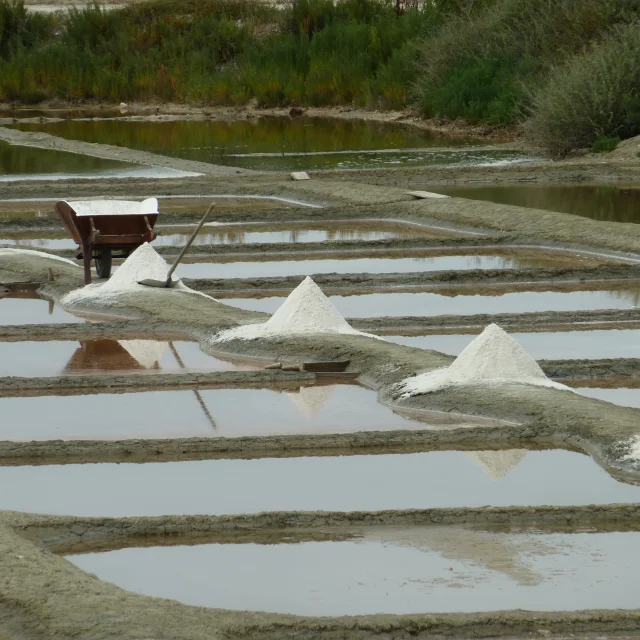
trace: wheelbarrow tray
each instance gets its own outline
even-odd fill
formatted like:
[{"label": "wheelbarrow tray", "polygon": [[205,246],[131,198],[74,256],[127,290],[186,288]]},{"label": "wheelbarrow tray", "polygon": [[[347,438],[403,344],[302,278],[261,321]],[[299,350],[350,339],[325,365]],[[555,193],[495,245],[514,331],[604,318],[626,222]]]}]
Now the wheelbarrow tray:
[{"label": "wheelbarrow tray", "polygon": [[72,239],[79,245],[76,258],[84,260],[85,272],[85,282],[91,283],[90,263],[93,258],[108,260],[109,271],[111,256],[126,257],[134,250],[144,243],[153,241],[156,237],[154,230],[158,214],[158,201],[153,197],[140,202],[115,200],[77,201],[73,202],[61,201],[55,205],[55,209]]}]

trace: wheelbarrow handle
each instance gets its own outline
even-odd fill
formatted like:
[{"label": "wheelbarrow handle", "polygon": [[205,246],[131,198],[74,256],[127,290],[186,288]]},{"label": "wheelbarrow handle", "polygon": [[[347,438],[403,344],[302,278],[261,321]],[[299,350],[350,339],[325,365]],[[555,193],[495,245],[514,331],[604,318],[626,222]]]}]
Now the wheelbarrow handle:
[{"label": "wheelbarrow handle", "polygon": [[167,283],[170,283],[172,275],[178,265],[186,252],[189,248],[204,224],[207,218],[215,206],[215,203],[211,203],[203,217],[182,249],[167,273]]}]

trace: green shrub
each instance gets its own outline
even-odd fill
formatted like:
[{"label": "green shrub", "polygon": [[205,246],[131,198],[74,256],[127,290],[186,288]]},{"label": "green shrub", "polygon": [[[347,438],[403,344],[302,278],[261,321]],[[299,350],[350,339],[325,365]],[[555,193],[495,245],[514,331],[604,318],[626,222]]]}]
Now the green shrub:
[{"label": "green shrub", "polygon": [[592,144],[591,151],[594,153],[607,153],[611,152],[616,149],[620,142],[620,138],[618,136],[614,137],[610,137],[605,135],[606,136],[601,136]]},{"label": "green shrub", "polygon": [[554,155],[563,156],[575,149],[591,147],[597,139],[604,137],[624,139],[640,133],[640,24],[634,23],[616,27],[605,40],[567,63],[556,68],[545,87],[536,94],[533,100],[532,116],[525,124],[526,134],[531,141],[544,147]]},{"label": "green shrub", "polygon": [[463,12],[448,19],[435,37],[425,40],[421,48],[419,75],[414,92],[424,114],[487,120],[498,125],[517,121],[529,103],[531,93],[544,81],[552,66],[580,52],[590,43],[601,39],[614,24],[635,19],[640,9],[640,0],[498,0],[484,5],[481,11],[471,14]]}]

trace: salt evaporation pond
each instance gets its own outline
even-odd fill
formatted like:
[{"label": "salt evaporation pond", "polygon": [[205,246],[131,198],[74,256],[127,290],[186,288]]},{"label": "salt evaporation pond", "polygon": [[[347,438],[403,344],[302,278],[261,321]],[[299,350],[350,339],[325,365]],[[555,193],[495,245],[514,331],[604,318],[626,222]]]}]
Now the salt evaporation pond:
[{"label": "salt evaporation pond", "polygon": [[[592,359],[615,358],[640,358],[640,330],[595,330],[585,331],[520,333],[508,331],[510,335],[518,341],[530,355],[536,359]],[[430,349],[457,356],[476,336],[469,334],[444,334],[442,335],[408,336],[382,336],[388,341],[424,349]]]},{"label": "salt evaporation pond", "polygon": [[363,258],[345,257],[338,259],[315,259],[262,261],[236,261],[232,258],[228,261],[180,263],[176,272],[181,278],[245,278],[291,276],[295,275],[306,276],[328,273],[350,274],[365,273],[408,273],[426,271],[437,271],[483,269],[557,268],[571,265],[575,267],[584,266],[592,266],[599,263],[576,254],[510,250],[501,252],[488,250],[487,255],[439,255],[416,257],[371,257]]},{"label": "salt evaporation pond", "polygon": [[[68,396],[0,397],[0,414],[3,418],[0,428],[0,440],[24,441],[41,440],[168,438],[195,437],[235,437],[283,434],[346,433],[362,431],[412,430],[432,428],[429,423],[406,419],[377,402],[374,392],[355,385],[326,385],[281,391],[273,389],[215,389],[175,391],[156,391],[129,393],[106,393]],[[456,423],[452,417],[452,426],[470,425],[469,420],[462,419]],[[184,348],[185,362],[194,362]],[[191,353],[199,364],[202,359]]]},{"label": "salt evaporation pond", "polygon": [[151,167],[54,150],[46,150],[29,147],[11,145],[0,141],[0,183],[24,180],[53,180],[82,178],[86,179],[139,177],[144,178],[166,178],[192,176],[197,174],[161,167]]},{"label": "salt evaporation pond", "polygon": [[258,544],[254,543],[134,548],[66,557],[82,569],[131,592],[175,600],[191,605],[244,611],[249,610],[316,616],[468,612],[506,610],[551,611],[597,609],[637,609],[640,580],[636,559],[640,553],[640,533],[634,532],[545,533],[541,532],[495,532],[435,526],[398,528],[382,527],[358,532],[356,540]]},{"label": "salt evaporation pond", "polygon": [[60,250],[74,249],[78,246],[72,239],[68,238],[0,238],[0,247],[4,246],[14,248],[21,248],[31,250],[49,249]]},{"label": "salt evaporation pond", "polygon": [[627,407],[640,408],[640,388],[577,388],[576,391],[582,395]]},{"label": "salt evaporation pond", "polygon": [[[205,245],[277,243],[302,243],[340,241],[370,241],[412,236],[423,237],[441,237],[449,235],[444,231],[422,227],[374,221],[370,222],[348,221],[329,221],[322,223],[305,222],[258,224],[237,224],[206,226],[194,240],[194,244]],[[183,246],[190,235],[193,227],[180,232],[173,231],[174,227],[164,228],[155,227],[162,234],[153,242],[153,246]]]},{"label": "salt evaporation pond", "polygon": [[[441,237],[448,234],[440,231],[394,224],[360,224],[356,222],[336,223],[328,222],[324,224],[305,223],[287,224],[274,223],[270,224],[235,224],[210,226],[206,225],[192,243],[196,245],[222,245],[276,243],[288,243],[293,244],[338,241],[370,241],[412,236],[430,236]],[[77,246],[72,239],[63,234],[54,234],[50,232],[45,236],[32,232],[22,232],[11,237],[0,238],[0,246],[17,247],[32,249],[74,250]],[[156,227],[155,229],[160,235],[151,243],[155,247],[183,247],[196,225],[182,226]],[[161,208],[167,205],[163,201]]]},{"label": "salt evaporation pond", "polygon": [[[369,168],[404,165],[457,164],[500,164],[526,161],[530,157],[522,152],[474,150],[477,140],[436,136],[414,127],[395,124],[321,118],[283,118],[271,117],[236,121],[175,121],[153,122],[122,119],[85,121],[69,120],[45,123],[20,123],[17,128],[28,131],[41,131],[66,138],[126,147],[187,159],[253,169],[287,171],[292,170]],[[455,151],[445,147],[458,147]]]},{"label": "salt evaporation pond", "polygon": [[597,220],[636,223],[640,222],[640,190],[637,186],[621,187],[608,185],[604,186],[578,185],[537,185],[493,186],[453,187],[434,187],[433,191],[451,196],[545,210],[555,211],[578,215]]},{"label": "salt evaporation pond", "polygon": [[[610,291],[532,292],[507,293],[492,295],[476,295],[470,294],[447,295],[426,292],[414,293],[382,293],[345,296],[329,296],[332,302],[344,317],[353,318],[392,316],[421,316],[520,313],[542,311],[568,311],[610,309],[628,309],[638,305],[640,301],[640,291],[631,289]],[[217,298],[226,304],[244,309],[274,313],[284,301],[285,297],[245,298],[227,298],[222,294],[216,294]]]},{"label": "salt evaporation pond", "polygon": [[237,459],[135,464],[101,464],[0,467],[0,485],[13,490],[0,492],[0,509],[49,514],[106,517],[256,513],[267,511],[302,510],[348,511],[448,507],[555,505],[579,505],[640,502],[640,487],[619,483],[587,456],[562,450],[530,451],[513,450],[502,452],[441,451],[413,454],[241,460]]},{"label": "salt evaporation pond", "polygon": [[256,369],[255,365],[236,363],[218,359],[204,353],[197,342],[142,340],[126,340],[97,339],[93,340],[65,340],[0,342],[0,376],[18,376],[33,377],[75,374],[126,372],[161,372],[174,373],[186,370],[215,370]]},{"label": "salt evaporation pond", "polygon": [[35,297],[14,297],[0,295],[0,325],[14,325],[60,323],[76,323],[83,322],[82,319],[65,311],[51,300]]}]

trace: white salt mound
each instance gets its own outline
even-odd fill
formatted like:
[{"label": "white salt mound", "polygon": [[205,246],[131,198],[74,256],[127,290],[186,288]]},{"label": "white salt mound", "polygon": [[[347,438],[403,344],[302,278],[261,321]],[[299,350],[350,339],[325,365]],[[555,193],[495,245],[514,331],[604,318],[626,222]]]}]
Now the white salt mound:
[{"label": "white salt mound", "polygon": [[61,302],[63,306],[87,305],[104,307],[118,301],[122,294],[137,293],[152,293],[178,291],[204,297],[213,300],[201,292],[196,292],[185,285],[173,275],[171,280],[176,283],[174,288],[169,289],[155,288],[137,283],[146,279],[154,279],[162,282],[166,281],[169,266],[150,244],[145,243],[132,252],[129,256],[106,283],[94,283],[72,291],[62,298]]},{"label": "white salt mound", "polygon": [[304,281],[292,292],[280,307],[266,323],[245,325],[222,332],[213,339],[217,342],[240,338],[247,339],[286,334],[308,334],[333,333],[359,335],[368,335],[357,331],[350,326],[328,298],[310,277],[306,277]]},{"label": "white salt mound", "polygon": [[526,384],[570,390],[568,387],[552,381],[546,376],[535,360],[522,348],[520,344],[497,325],[491,324],[463,350],[453,363],[447,368],[433,371],[404,380],[400,385],[405,397],[434,391],[449,387],[479,384]]},{"label": "white salt mound", "polygon": [[[159,255],[149,243],[144,243],[129,255],[123,264],[116,270],[111,278],[101,286],[101,291],[118,291],[136,289],[141,286],[137,284],[140,280],[151,279],[162,281],[166,280],[169,267],[165,260]],[[172,281],[177,281],[174,275]]]}]

